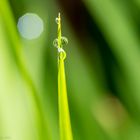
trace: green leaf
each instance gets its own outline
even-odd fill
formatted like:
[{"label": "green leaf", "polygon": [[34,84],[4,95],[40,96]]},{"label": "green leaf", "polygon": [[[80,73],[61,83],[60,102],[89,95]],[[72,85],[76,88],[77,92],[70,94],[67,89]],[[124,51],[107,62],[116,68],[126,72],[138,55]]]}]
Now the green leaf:
[{"label": "green leaf", "polygon": [[61,33],[61,23],[60,12],[59,15],[56,21],[57,21],[58,27],[58,41],[57,39],[58,43],[57,42],[58,46],[57,45],[58,52],[58,93],[59,103],[58,101],[59,105],[59,114],[60,136],[60,140],[72,140],[73,138],[72,134],[70,118],[68,102],[67,94],[66,81],[65,72],[64,61],[66,57],[66,53],[62,48],[62,42],[63,44]]}]

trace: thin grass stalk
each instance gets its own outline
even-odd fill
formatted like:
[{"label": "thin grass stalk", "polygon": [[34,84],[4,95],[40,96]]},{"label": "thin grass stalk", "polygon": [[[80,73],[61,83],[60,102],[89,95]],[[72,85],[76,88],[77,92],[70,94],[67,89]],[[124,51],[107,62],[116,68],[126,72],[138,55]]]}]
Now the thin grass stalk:
[{"label": "thin grass stalk", "polygon": [[66,57],[66,52],[62,49],[63,45],[62,44],[64,40],[63,39],[65,38],[62,38],[61,33],[61,21],[60,12],[57,19],[58,27],[58,44],[57,42],[58,46],[57,45],[58,49],[58,96],[59,112],[59,120],[60,136],[60,140],[73,140],[71,125],[69,109],[67,93],[66,81],[65,70],[64,61]]}]

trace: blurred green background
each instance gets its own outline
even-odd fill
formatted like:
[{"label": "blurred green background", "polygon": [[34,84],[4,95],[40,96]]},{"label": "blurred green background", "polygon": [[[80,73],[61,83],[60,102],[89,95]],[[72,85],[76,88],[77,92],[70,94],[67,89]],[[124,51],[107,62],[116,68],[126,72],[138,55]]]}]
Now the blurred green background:
[{"label": "blurred green background", "polygon": [[[57,50],[53,45],[53,41],[57,36],[57,26],[55,19],[60,11],[61,12],[62,22],[62,34],[68,38],[69,44],[64,48],[67,53],[67,58],[65,62],[70,113],[74,140],[140,140],[140,15],[140,0],[51,0],[0,0],[0,140],[59,140],[58,106],[57,83]],[[43,31],[37,38],[30,40],[23,36],[18,30],[18,22],[21,17],[28,13],[32,13],[38,15],[43,22]],[[27,21],[26,30],[30,32],[34,24]]]}]

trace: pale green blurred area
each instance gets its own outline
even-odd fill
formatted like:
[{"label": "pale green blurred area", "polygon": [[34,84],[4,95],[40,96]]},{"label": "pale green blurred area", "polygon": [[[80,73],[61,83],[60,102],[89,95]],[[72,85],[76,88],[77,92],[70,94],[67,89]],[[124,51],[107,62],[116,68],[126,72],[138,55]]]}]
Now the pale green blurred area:
[{"label": "pale green blurred area", "polygon": [[[63,35],[67,37],[69,42],[65,49],[67,53],[67,58],[65,62],[66,70],[68,93],[73,135],[75,140],[136,140],[140,139],[140,52],[140,47],[139,22],[133,19],[133,15],[138,18],[139,7],[140,2],[136,0],[133,2],[130,0],[117,1],[105,0],[82,0],[92,20],[96,22],[97,26],[107,43],[107,47],[102,49],[111,51],[111,54],[115,60],[112,65],[108,62],[109,68],[113,81],[112,80],[115,89],[114,91],[109,88],[109,84],[105,70],[105,65],[102,59],[102,54],[98,48],[101,44],[98,39],[88,40],[85,33],[84,39],[79,39],[69,21],[67,15],[57,0],[34,0],[36,1],[30,0],[9,0],[10,12],[14,17],[10,16],[6,6],[2,7],[4,0],[1,0],[0,5],[0,89],[0,139],[6,138],[13,140],[59,140],[58,117],[57,84],[57,50],[53,45],[53,41],[57,35],[57,26],[55,22],[55,19],[58,13],[61,12],[62,18],[62,27]],[[29,12],[34,13],[40,16],[44,23],[44,30],[39,38],[32,40],[27,40],[21,37],[17,31],[17,26],[18,18]],[[91,56],[86,53],[88,47],[91,48]],[[36,91],[36,97],[35,98],[33,92],[32,81]],[[25,67],[30,78],[26,75],[23,66]],[[136,9],[130,12],[130,7]],[[45,127],[42,128],[41,122],[43,122]],[[39,101],[41,107],[39,109]],[[11,24],[13,20],[15,23]],[[102,45],[105,46],[104,41]]]},{"label": "pale green blurred area", "polygon": [[[0,100],[0,112],[1,116],[0,118],[1,126],[1,130],[0,134],[1,138],[16,139],[14,140],[23,139],[37,139],[37,130],[33,128],[35,128],[35,119],[31,118],[36,118],[37,120],[36,113],[36,109],[31,106],[33,106],[32,102],[33,103],[32,99],[29,95],[30,91],[27,86],[22,80],[17,70],[13,61],[10,56],[10,54],[8,51],[8,45],[7,41],[4,37],[5,34],[3,28],[2,24],[0,24],[1,29],[2,29],[0,33],[1,44],[0,59],[0,68],[1,66],[0,73]],[[32,135],[33,132],[36,135]],[[0,18],[0,23],[2,23],[1,20]]]}]

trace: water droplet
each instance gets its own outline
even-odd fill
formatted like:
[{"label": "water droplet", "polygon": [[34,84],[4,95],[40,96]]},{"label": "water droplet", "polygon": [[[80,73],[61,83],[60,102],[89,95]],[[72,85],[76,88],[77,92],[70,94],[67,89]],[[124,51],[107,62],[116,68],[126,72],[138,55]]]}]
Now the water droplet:
[{"label": "water droplet", "polygon": [[54,47],[56,47],[57,49],[58,45],[58,39],[55,39],[53,42]]},{"label": "water droplet", "polygon": [[59,18],[56,18],[55,20],[58,25],[59,22]]},{"label": "water droplet", "polygon": [[19,18],[17,26],[20,34],[21,34],[21,36],[25,38],[30,40],[33,39],[38,38],[40,36],[44,29],[43,21],[42,20],[37,14],[31,13],[26,13],[26,14]]},{"label": "water droplet", "polygon": [[64,60],[66,57],[66,53],[62,48],[58,48],[59,55],[59,59],[60,59]]},{"label": "water droplet", "polygon": [[68,39],[65,37],[61,37],[61,45],[62,47],[67,45],[68,43]]}]

